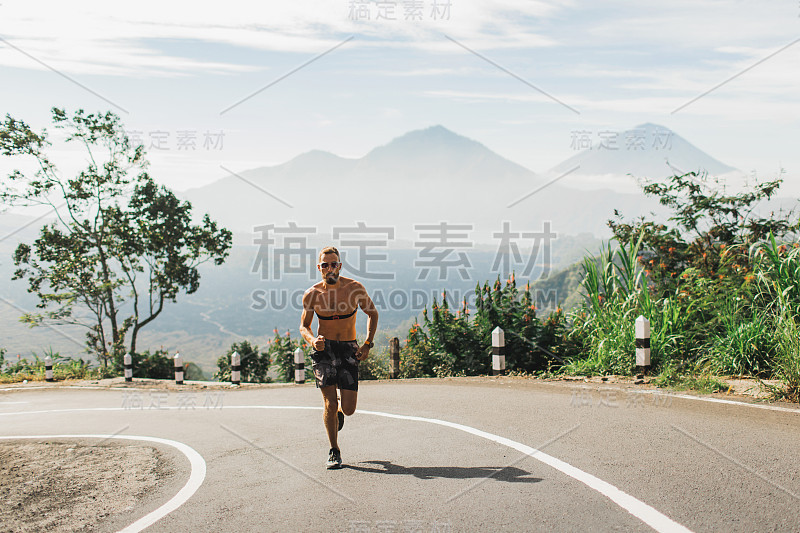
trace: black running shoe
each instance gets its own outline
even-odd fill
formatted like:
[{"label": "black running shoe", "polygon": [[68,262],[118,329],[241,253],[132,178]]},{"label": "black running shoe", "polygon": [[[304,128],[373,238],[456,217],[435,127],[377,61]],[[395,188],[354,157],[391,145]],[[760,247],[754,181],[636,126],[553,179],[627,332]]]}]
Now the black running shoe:
[{"label": "black running shoe", "polygon": [[328,469],[337,469],[341,468],[342,462],[341,457],[340,450],[334,448],[330,448],[329,457],[325,467]]},{"label": "black running shoe", "polygon": [[338,431],[341,431],[343,427],[345,419],[345,417],[342,411],[338,411],[337,413],[338,419]]}]

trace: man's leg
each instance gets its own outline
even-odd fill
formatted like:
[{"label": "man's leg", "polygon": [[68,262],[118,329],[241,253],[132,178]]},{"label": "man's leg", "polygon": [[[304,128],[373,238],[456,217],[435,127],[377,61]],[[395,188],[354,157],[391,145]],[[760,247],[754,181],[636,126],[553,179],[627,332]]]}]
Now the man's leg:
[{"label": "man's leg", "polygon": [[323,394],[324,406],[324,412],[323,416],[325,428],[327,432],[331,447],[332,448],[338,449],[338,422],[337,413],[338,409],[337,390],[336,384],[319,388]]},{"label": "man's leg", "polygon": [[352,415],[355,412],[357,403],[357,391],[341,389],[341,409],[344,414],[348,416]]}]

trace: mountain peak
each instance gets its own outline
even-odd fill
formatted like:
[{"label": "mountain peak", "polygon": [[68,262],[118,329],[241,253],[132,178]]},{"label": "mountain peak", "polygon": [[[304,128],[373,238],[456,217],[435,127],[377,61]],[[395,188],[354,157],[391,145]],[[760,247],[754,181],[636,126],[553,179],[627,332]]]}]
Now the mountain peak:
[{"label": "mountain peak", "polygon": [[457,134],[441,125],[434,125],[426,128],[411,131],[393,139],[388,143],[374,149],[367,154],[364,159],[370,160],[381,159],[387,157],[432,154],[438,154],[438,157],[449,155],[462,157],[470,154],[481,153],[491,153],[489,149],[481,143]]},{"label": "mountain peak", "polygon": [[483,145],[466,137],[457,134],[441,125],[434,125],[427,128],[410,131],[394,139],[383,147],[416,144],[424,145],[433,144],[438,148],[450,146],[454,147],[459,146],[467,146],[472,147],[479,146],[483,147]]},{"label": "mountain peak", "polygon": [[670,128],[658,124],[650,123],[644,123],[634,127],[632,130],[644,130],[648,131],[657,130],[669,132]]},{"label": "mountain peak", "polygon": [[740,171],[723,163],[704,152],[665,126],[647,122],[622,132],[602,132],[608,134],[599,139],[593,138],[591,143],[576,148],[579,152],[551,169],[548,173],[556,175],[574,171],[573,184],[580,175],[592,178],[581,182],[581,186],[616,186],[620,191],[640,188],[630,176],[640,179],[659,180],[675,175],[693,171],[704,171],[717,176],[721,176]]}]

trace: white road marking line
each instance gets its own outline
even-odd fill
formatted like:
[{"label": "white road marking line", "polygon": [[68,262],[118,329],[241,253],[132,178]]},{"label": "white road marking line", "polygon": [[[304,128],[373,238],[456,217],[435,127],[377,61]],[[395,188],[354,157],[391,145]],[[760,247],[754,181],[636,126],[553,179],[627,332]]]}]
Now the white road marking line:
[{"label": "white road marking line", "polygon": [[[678,394],[671,393],[667,394],[663,394],[677,398],[715,403],[753,407],[767,410],[771,410],[785,412],[791,412],[796,414],[800,414],[800,409],[770,405],[756,404],[716,398],[706,398],[684,394]],[[646,390],[636,391],[641,394],[659,394],[659,391]]]},{"label": "white road marking line", "polygon": [[[468,426],[437,419],[364,410],[359,410],[358,413],[405,420],[424,422],[460,430],[514,449],[550,466],[605,496],[626,511],[660,533],[670,533],[674,532],[691,533],[691,530],[669,518],[652,507],[608,483],[567,463],[524,444]],[[187,410],[176,406],[167,406],[163,408],[155,409],[100,408],[78,408],[58,410],[6,413],[0,413],[0,416],[19,414],[31,414],[100,411],[139,411],[151,413],[160,410]],[[242,406],[222,406],[215,409],[283,409],[306,410],[322,410],[322,407],[298,406],[246,405]],[[205,474],[205,465],[203,461],[203,477]]]},{"label": "white road marking line", "polygon": [[174,447],[186,456],[191,466],[190,476],[186,484],[171,499],[161,506],[120,531],[120,533],[138,533],[153,524],[185,503],[198,489],[202,484],[206,475],[206,463],[202,456],[188,445],[175,441],[156,437],[120,435],[74,434],[68,435],[6,436],[0,436],[0,439],[8,440],[21,439],[70,439],[81,438],[118,439],[138,441],[144,441],[158,443]]}]

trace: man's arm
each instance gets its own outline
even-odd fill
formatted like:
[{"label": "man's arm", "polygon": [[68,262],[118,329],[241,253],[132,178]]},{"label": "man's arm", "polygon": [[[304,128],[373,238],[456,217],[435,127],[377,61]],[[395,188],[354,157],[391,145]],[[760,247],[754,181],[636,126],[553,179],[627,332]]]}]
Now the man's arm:
[{"label": "man's arm", "polygon": [[303,309],[301,317],[300,334],[306,341],[306,342],[316,350],[319,351],[324,349],[324,336],[314,336],[311,330],[311,326],[313,319],[314,312],[313,307],[313,290],[309,289],[304,293],[302,301],[303,305]]},{"label": "man's arm", "polygon": [[359,300],[359,305],[368,317],[367,326],[368,331],[366,341],[366,343],[360,347],[356,355],[359,360],[363,360],[367,358],[369,353],[370,348],[368,344],[373,342],[377,330],[378,318],[378,312],[374,305],[374,303],[362,285],[360,289],[361,294]]}]

